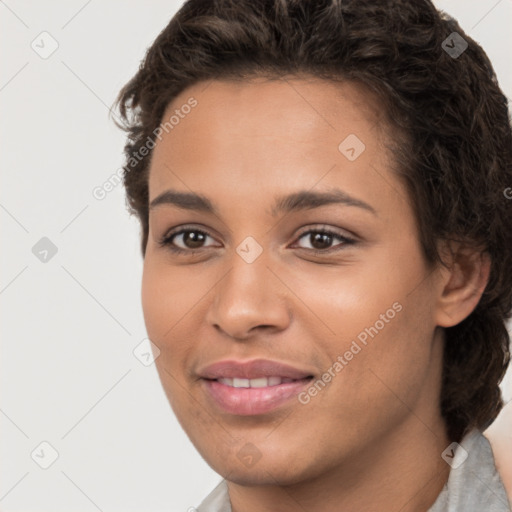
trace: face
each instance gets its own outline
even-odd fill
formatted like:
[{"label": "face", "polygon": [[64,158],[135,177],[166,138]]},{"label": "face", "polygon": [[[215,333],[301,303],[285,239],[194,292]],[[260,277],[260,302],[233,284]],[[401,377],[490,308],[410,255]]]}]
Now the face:
[{"label": "face", "polygon": [[149,176],[149,235],[144,264],[142,298],[148,336],[161,351],[155,365],[175,415],[197,449],[216,472],[237,483],[297,483],[357,460],[370,460],[380,442],[404,431],[428,432],[417,418],[437,416],[442,347],[435,330],[433,276],[423,257],[413,214],[405,189],[394,173],[388,133],[377,102],[355,85],[295,77],[288,80],[201,83],[187,89],[168,107],[164,122],[178,110],[183,114],[155,145]]}]

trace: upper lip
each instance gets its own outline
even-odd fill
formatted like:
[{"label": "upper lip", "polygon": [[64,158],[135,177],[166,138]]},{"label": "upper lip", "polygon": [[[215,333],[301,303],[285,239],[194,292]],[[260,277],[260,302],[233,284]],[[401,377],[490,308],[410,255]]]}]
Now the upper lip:
[{"label": "upper lip", "polygon": [[297,380],[312,376],[311,372],[305,371],[280,362],[262,359],[246,361],[225,360],[211,364],[205,367],[198,372],[199,376],[206,379],[233,378],[242,378],[249,379],[275,376]]}]

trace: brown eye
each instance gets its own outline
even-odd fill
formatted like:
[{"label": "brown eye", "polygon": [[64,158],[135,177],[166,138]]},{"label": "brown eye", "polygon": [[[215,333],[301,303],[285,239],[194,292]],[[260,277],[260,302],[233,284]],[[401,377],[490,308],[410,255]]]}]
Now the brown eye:
[{"label": "brown eye", "polygon": [[160,241],[160,245],[168,248],[173,251],[182,253],[198,251],[209,246],[204,245],[207,238],[213,238],[207,233],[198,229],[188,228],[190,229],[182,229],[179,231],[165,235],[163,239]]},{"label": "brown eye", "polygon": [[312,246],[316,249],[327,249],[331,244],[333,240],[333,236],[328,234],[322,233],[311,233],[309,239]]},{"label": "brown eye", "polygon": [[[299,238],[299,240],[306,239],[312,247],[299,247],[301,248],[321,252],[327,252],[340,249],[344,246],[348,245],[352,245],[356,243],[356,241],[333,231],[322,229],[315,230],[310,230],[302,234]],[[336,238],[342,242],[335,245],[333,249],[331,245]]]},{"label": "brown eye", "polygon": [[195,249],[201,247],[205,240],[207,235],[201,232],[195,231],[186,231],[179,235],[174,235],[173,239],[178,236],[183,236],[182,241],[186,248]]}]

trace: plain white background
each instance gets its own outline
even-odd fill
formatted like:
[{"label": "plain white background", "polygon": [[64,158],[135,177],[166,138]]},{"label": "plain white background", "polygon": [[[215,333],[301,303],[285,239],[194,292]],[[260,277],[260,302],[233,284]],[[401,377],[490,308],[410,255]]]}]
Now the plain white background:
[{"label": "plain white background", "polygon": [[[182,3],[175,1],[134,2],[85,0],[36,2],[0,0],[0,42],[1,168],[0,217],[2,228],[0,299],[3,312],[1,327],[2,338],[0,423],[1,435],[0,510],[5,511],[184,511],[198,504],[220,479],[198,455],[174,417],[159,382],[154,365],[145,366],[132,353],[146,336],[140,303],[141,256],[139,250],[139,225],[126,212],[122,185],[116,187],[101,201],[92,196],[93,189],[103,184],[123,163],[124,134],[108,119],[108,111],[119,90],[136,71],[145,51]],[[435,3],[458,19],[464,29],[484,47],[496,69],[501,87],[512,98],[512,69],[510,65],[512,0],[444,0]],[[507,402],[512,398],[510,371],[502,387]],[[39,53],[49,52],[54,44],[59,47],[45,59]]]}]

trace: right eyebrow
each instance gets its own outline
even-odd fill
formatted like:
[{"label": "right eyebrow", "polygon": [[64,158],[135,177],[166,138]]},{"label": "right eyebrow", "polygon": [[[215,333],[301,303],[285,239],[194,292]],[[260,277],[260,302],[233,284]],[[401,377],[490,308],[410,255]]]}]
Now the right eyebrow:
[{"label": "right eyebrow", "polygon": [[180,208],[190,210],[195,210],[218,215],[218,213],[216,209],[208,198],[200,194],[189,192],[181,192],[170,189],[164,192],[151,201],[148,209],[152,209],[159,205],[166,204],[174,205]]}]

